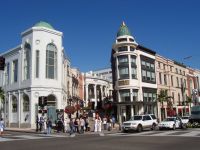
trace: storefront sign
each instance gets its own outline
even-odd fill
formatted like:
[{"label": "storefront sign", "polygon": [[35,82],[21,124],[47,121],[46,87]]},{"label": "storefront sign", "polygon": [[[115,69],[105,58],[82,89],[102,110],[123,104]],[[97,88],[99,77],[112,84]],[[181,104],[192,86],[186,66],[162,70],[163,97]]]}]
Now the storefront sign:
[{"label": "storefront sign", "polygon": [[118,85],[121,86],[125,85],[129,85],[129,80],[120,80],[122,81],[118,81]]}]

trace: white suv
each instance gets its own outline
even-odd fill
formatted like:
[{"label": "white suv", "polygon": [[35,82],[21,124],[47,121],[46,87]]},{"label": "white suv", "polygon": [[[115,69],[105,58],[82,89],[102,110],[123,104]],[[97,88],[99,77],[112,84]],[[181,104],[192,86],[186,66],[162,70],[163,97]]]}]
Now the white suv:
[{"label": "white suv", "polygon": [[147,114],[145,115],[134,115],[129,121],[123,122],[122,127],[122,131],[124,132],[128,132],[130,130],[135,130],[139,132],[140,132],[144,129],[148,128],[149,129],[155,130],[158,123],[156,118],[154,114]]}]

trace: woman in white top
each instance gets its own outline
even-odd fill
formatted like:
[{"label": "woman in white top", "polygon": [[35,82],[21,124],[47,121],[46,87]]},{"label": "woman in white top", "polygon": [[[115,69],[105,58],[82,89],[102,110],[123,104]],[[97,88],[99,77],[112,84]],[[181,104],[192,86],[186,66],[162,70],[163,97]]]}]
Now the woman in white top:
[{"label": "woman in white top", "polygon": [[97,122],[97,128],[98,132],[101,132],[101,122],[102,122],[100,117],[98,117]]},{"label": "woman in white top", "polygon": [[0,123],[0,135],[2,135],[4,130],[4,123],[3,118],[1,118]]},{"label": "woman in white top", "polygon": [[94,131],[95,132],[99,131],[98,130],[98,120],[96,116],[95,118]]},{"label": "woman in white top", "polygon": [[48,119],[44,118],[44,133],[47,133],[47,120]]}]

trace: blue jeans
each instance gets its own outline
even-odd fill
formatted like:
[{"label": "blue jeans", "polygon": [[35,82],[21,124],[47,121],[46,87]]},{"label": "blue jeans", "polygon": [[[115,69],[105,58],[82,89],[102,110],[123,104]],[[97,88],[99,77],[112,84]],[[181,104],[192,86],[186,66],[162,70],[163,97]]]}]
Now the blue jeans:
[{"label": "blue jeans", "polygon": [[51,132],[51,127],[47,127],[47,134],[50,134]]},{"label": "blue jeans", "polygon": [[70,135],[74,133],[74,127],[70,127],[70,133],[69,131]]}]

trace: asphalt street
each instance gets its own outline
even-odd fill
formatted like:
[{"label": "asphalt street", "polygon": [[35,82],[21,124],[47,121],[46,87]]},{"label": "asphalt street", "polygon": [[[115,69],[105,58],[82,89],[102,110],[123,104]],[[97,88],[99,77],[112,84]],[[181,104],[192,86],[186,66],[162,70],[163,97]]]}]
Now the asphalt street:
[{"label": "asphalt street", "polygon": [[[83,135],[78,135],[74,137],[65,136],[65,135],[58,137],[48,137],[40,136],[43,138],[39,139],[20,140],[8,141],[0,142],[0,150],[34,150],[38,149],[51,150],[67,150],[65,149],[75,150],[79,149],[84,150],[103,150],[101,149],[108,150],[106,149],[113,150],[155,150],[159,149],[164,150],[189,150],[187,149],[194,150],[199,149],[200,145],[200,137],[188,137],[166,136],[107,136],[109,135],[101,136],[98,134],[87,134]],[[34,137],[40,135],[34,134],[28,134],[22,134],[28,137],[29,135]],[[10,134],[16,134],[18,136],[23,133],[8,133],[4,136],[10,136]]]}]

